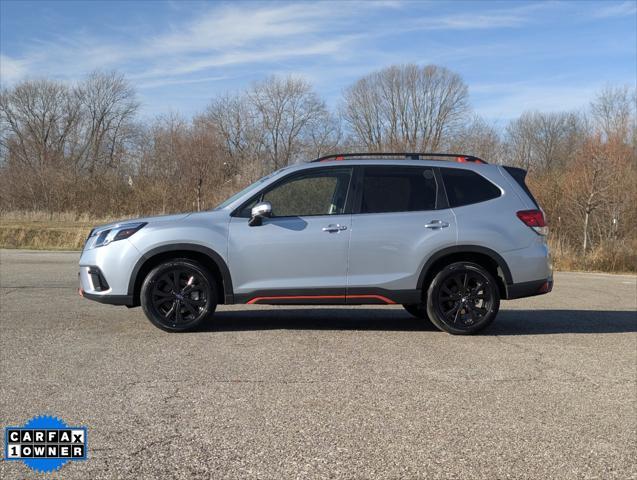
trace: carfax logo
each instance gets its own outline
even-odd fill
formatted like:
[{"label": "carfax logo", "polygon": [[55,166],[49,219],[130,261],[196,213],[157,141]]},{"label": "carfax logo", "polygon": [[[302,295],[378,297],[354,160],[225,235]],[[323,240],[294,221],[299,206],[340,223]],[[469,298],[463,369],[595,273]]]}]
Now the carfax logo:
[{"label": "carfax logo", "polygon": [[87,427],[71,427],[59,418],[50,416],[37,416],[28,421],[21,427],[5,427],[5,460],[17,460],[22,461],[34,471],[45,473],[55,471],[71,460],[87,460]]}]

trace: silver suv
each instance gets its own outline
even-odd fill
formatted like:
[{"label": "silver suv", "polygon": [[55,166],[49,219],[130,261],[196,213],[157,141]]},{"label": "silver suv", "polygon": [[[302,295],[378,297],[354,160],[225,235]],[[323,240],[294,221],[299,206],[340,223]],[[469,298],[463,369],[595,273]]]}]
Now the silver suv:
[{"label": "silver suv", "polygon": [[552,290],[552,273],[546,239],[547,231],[544,215],[524,182],[525,170],[489,164],[467,155],[386,153],[382,154],[349,154],[324,157],[310,163],[285,167],[257,181],[210,211],[132,220],[97,227],[90,232],[80,260],[80,295],[104,303],[142,307],[150,322],[167,331],[190,330],[211,316],[218,304],[336,305],[399,304],[416,317],[430,320],[436,327],[453,334],[473,334],[493,322],[501,300],[544,294]]}]

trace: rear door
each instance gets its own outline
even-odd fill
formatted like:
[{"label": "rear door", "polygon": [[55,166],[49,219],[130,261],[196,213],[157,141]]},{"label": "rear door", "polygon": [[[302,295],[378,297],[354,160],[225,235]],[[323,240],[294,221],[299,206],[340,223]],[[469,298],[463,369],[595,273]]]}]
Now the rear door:
[{"label": "rear door", "polygon": [[412,292],[416,290],[420,271],[431,254],[443,248],[455,245],[457,228],[454,214],[447,205],[439,176],[435,168],[424,166],[362,166],[357,174],[357,192],[352,219],[352,230],[350,244],[348,281],[348,297],[352,296],[351,303],[356,303],[355,295],[388,293],[389,297],[397,298],[397,291]]}]

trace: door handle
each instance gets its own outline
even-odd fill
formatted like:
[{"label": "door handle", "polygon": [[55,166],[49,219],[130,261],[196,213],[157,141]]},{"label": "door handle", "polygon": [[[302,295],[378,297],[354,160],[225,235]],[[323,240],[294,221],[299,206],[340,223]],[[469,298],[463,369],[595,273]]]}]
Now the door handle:
[{"label": "door handle", "polygon": [[322,231],[330,233],[335,233],[341,231],[347,230],[347,226],[343,225],[335,224],[331,224],[326,227],[322,227]]},{"label": "door handle", "polygon": [[425,228],[434,229],[445,228],[449,227],[449,223],[444,221],[438,220],[433,220],[426,224],[425,223]]}]

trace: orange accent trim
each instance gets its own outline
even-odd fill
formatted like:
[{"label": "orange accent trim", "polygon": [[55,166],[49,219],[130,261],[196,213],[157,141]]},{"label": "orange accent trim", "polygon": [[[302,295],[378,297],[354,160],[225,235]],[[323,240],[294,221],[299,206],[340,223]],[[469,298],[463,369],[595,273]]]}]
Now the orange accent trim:
[{"label": "orange accent trim", "polygon": [[347,298],[374,298],[383,301],[388,304],[395,304],[395,302],[388,298],[381,295],[347,295]]},{"label": "orange accent trim", "polygon": [[288,299],[315,299],[319,298],[328,299],[344,299],[347,297],[344,295],[320,295],[298,296],[287,296],[278,296],[258,297],[254,298],[247,302],[247,304],[254,304],[260,301],[265,300]]},{"label": "orange accent trim", "polygon": [[276,296],[260,297],[256,297],[248,301],[247,304],[255,304],[261,301],[266,300],[273,300],[288,299],[292,300],[311,299],[342,299],[346,300],[350,298],[364,298],[377,299],[382,301],[388,304],[395,304],[395,302],[388,298],[380,295],[317,295],[295,296],[287,296]]},{"label": "orange accent trim", "polygon": [[320,160],[321,162],[332,161],[341,161],[345,159],[345,157],[343,156],[337,156],[333,157],[328,157],[321,160]]}]

